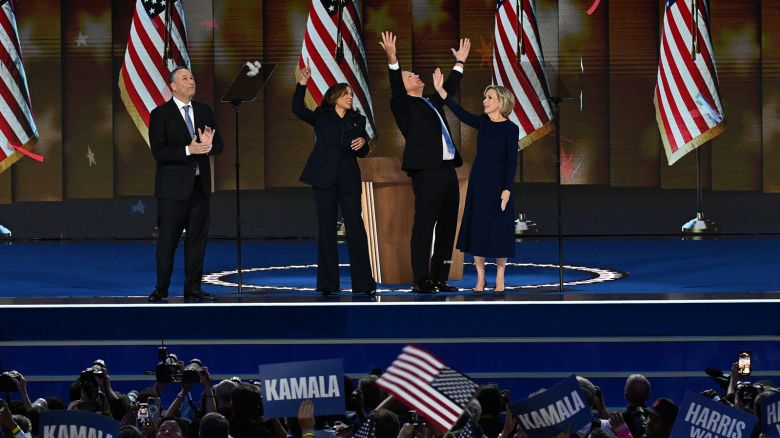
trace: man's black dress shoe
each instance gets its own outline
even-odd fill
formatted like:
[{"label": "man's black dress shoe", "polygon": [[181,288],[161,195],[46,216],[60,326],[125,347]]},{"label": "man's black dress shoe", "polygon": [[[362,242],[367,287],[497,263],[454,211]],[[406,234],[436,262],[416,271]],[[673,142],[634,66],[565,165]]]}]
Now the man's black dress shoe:
[{"label": "man's black dress shoe", "polygon": [[440,292],[457,292],[459,289],[456,287],[448,285],[445,281],[437,281],[433,283],[434,287]]},{"label": "man's black dress shoe", "polygon": [[376,290],[377,286],[375,281],[373,279],[367,288],[361,288],[353,289],[353,294],[356,294],[368,296],[375,296],[376,294]]},{"label": "man's black dress shoe", "polygon": [[150,302],[167,302],[167,299],[168,295],[167,291],[161,291],[155,288],[151,294],[149,295],[148,300]]},{"label": "man's black dress shoe", "polygon": [[216,301],[216,296],[205,292],[201,289],[196,289],[198,290],[191,291],[184,294],[184,301]]},{"label": "man's black dress shoe", "polygon": [[436,287],[432,281],[428,280],[422,280],[424,281],[416,282],[413,284],[411,289],[413,293],[433,294],[437,293]]}]

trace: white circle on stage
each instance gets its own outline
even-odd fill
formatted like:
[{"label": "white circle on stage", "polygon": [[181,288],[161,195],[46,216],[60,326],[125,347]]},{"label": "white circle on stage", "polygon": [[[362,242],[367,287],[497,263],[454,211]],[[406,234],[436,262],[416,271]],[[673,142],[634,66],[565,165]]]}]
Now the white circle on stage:
[{"label": "white circle on stage", "polygon": [[[587,274],[588,278],[563,282],[563,286],[579,286],[619,280],[626,277],[625,273],[609,269],[583,266],[563,265],[564,270],[580,272]],[[253,284],[242,281],[242,288],[255,290],[259,292],[264,291],[274,292],[281,291],[300,291],[305,292],[316,291],[314,287]],[[228,281],[227,277],[237,275],[237,270],[224,271],[205,274],[202,282],[215,286],[232,287],[238,287],[238,283]],[[279,272],[293,270],[316,269],[317,264],[307,264],[303,265],[291,265],[247,268],[242,270],[242,274],[258,272]],[[559,282],[547,282],[546,283],[515,285],[517,286],[505,285],[505,291],[518,291],[532,289],[540,289],[555,288],[559,287]],[[529,268],[560,269],[558,264],[507,262],[506,267]],[[390,287],[377,288],[377,292],[412,292],[409,287],[394,288]],[[459,292],[471,292],[471,288],[459,288]],[[349,268],[349,264],[340,264],[340,268]],[[350,289],[342,289],[342,292],[350,292]],[[468,262],[463,265],[474,265]],[[494,265],[494,263],[486,263],[486,265]]]}]

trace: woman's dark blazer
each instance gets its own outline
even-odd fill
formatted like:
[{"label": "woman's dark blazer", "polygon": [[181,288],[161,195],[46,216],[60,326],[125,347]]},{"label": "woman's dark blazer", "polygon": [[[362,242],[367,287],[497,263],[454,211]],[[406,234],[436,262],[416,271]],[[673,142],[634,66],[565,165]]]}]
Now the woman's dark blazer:
[{"label": "woman's dark blazer", "polygon": [[307,108],[304,103],[306,87],[298,84],[295,91],[292,108],[294,113],[298,118],[314,127],[315,133],[315,145],[305,165],[300,177],[300,181],[318,188],[328,188],[335,184],[339,184],[341,192],[361,192],[361,174],[355,157],[365,157],[369,151],[368,143],[356,152],[349,147],[353,139],[363,136],[368,142],[368,136],[365,130],[366,118],[362,115],[353,116],[348,113],[343,119],[332,109],[317,108],[313,111]]}]

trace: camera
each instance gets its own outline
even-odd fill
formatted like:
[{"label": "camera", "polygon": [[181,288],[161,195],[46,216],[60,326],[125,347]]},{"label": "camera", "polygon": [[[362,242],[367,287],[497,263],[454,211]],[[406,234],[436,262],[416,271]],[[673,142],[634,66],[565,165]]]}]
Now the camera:
[{"label": "camera", "polygon": [[0,392],[14,392],[19,390],[16,384],[17,379],[20,374],[16,371],[12,370],[13,371],[7,371],[0,374]]},{"label": "camera", "polygon": [[201,377],[204,372],[203,363],[198,359],[194,357],[186,366],[182,374],[182,382],[187,383],[196,383],[200,382]]},{"label": "camera", "polygon": [[759,384],[755,384],[747,381],[739,381],[736,386],[736,394],[740,397],[742,401],[742,405],[748,407],[752,408],[753,405],[756,398],[763,390],[763,386]]},{"label": "camera", "polygon": [[410,410],[409,413],[409,422],[415,426],[423,426],[425,425],[425,421],[423,417],[419,415],[419,413],[415,410]]},{"label": "camera", "polygon": [[97,377],[102,377],[104,373],[103,368],[97,365],[92,365],[81,372],[79,377],[81,384],[88,383],[92,383],[97,385]]},{"label": "camera", "polygon": [[165,383],[180,383],[182,379],[181,369],[178,358],[175,354],[169,354],[166,347],[159,347],[157,351],[160,360],[155,368],[155,377],[158,382]]}]

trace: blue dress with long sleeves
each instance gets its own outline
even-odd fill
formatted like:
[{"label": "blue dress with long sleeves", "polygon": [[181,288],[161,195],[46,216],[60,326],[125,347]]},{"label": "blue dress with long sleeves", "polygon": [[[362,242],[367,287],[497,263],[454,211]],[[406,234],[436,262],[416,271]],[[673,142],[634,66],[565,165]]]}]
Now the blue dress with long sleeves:
[{"label": "blue dress with long sleeves", "polygon": [[517,163],[517,147],[519,128],[512,121],[494,122],[485,114],[475,115],[465,110],[456,102],[448,97],[444,102],[462,122],[478,130],[477,141],[477,153],[470,174],[463,215],[456,247],[462,251],[478,256],[494,258],[515,257],[514,234],[514,204],[511,196],[504,212],[501,209],[501,194],[503,190],[511,190],[514,182]]}]

